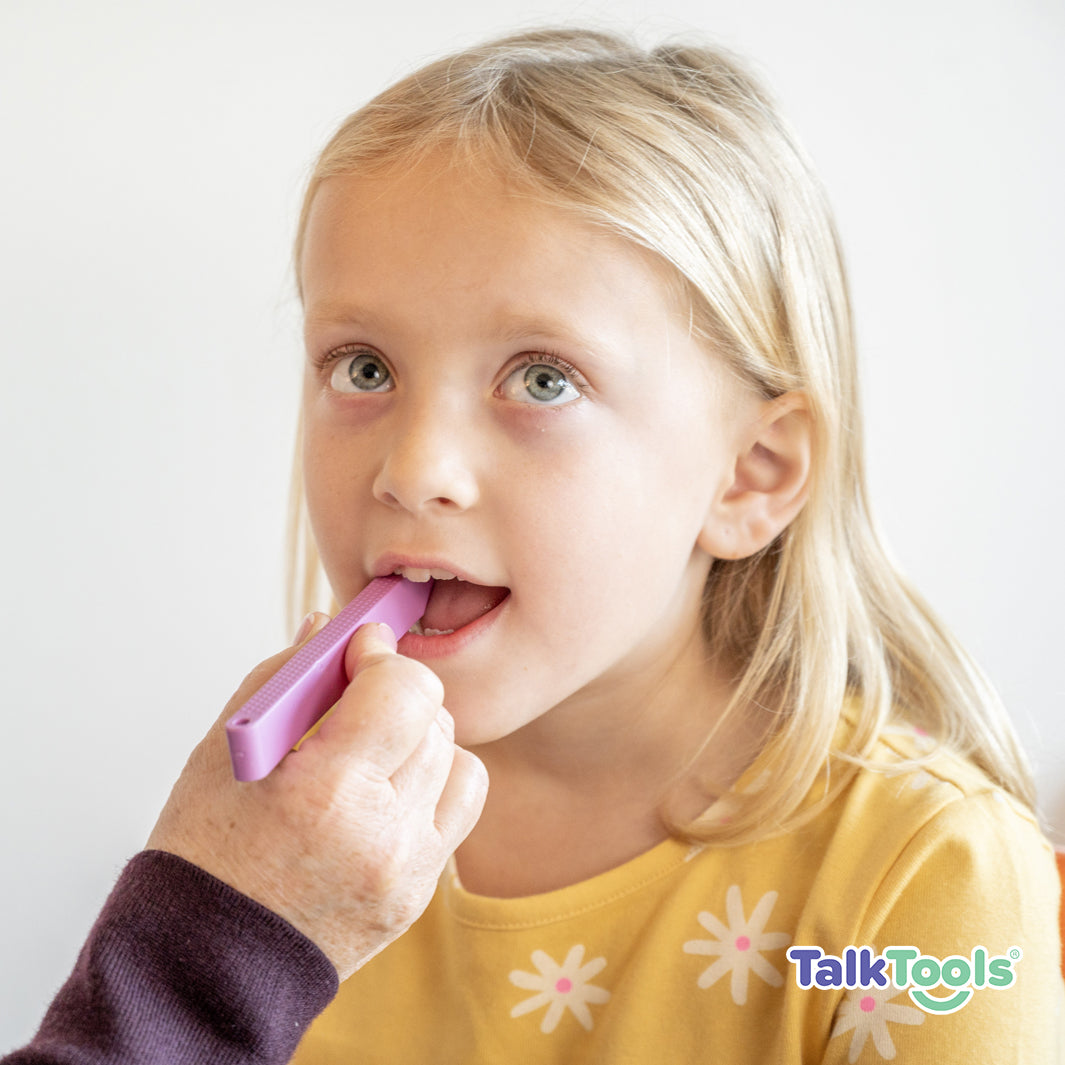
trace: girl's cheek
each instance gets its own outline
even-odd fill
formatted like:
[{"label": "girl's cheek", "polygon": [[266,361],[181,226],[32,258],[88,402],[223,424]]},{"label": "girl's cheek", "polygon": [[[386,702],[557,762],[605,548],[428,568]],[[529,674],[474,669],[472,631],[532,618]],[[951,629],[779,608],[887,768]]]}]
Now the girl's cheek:
[{"label": "girl's cheek", "polygon": [[533,404],[509,403],[497,416],[502,431],[519,447],[544,454],[564,455],[581,446],[586,446],[596,431],[596,414],[584,400],[556,406],[538,406]]},{"label": "girl's cheek", "polygon": [[373,430],[374,420],[363,417],[339,419],[333,418],[307,418],[306,411],[303,431],[302,462],[305,491],[313,524],[319,524],[322,520],[350,507],[366,488],[364,484],[368,471],[373,469],[374,456],[378,450],[374,444],[377,435]]},{"label": "girl's cheek", "polygon": [[390,393],[359,395],[350,395],[319,387],[313,392],[307,391],[304,407],[306,425],[309,433],[316,430],[326,432],[359,431],[371,428],[391,409],[392,402]]}]

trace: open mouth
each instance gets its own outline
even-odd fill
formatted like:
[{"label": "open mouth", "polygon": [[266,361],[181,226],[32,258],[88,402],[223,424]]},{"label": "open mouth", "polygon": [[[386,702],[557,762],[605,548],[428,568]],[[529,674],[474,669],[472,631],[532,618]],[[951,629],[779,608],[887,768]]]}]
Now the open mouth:
[{"label": "open mouth", "polygon": [[499,606],[510,595],[510,589],[503,586],[485,586],[466,581],[440,570],[420,571],[405,568],[395,571],[410,580],[418,581],[432,579],[433,584],[426,608],[421,618],[408,630],[416,635],[429,637],[450,635],[472,624]]}]

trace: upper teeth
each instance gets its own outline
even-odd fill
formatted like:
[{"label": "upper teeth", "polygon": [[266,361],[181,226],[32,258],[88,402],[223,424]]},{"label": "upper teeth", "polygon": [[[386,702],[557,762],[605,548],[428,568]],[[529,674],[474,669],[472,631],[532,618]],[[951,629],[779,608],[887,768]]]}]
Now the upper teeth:
[{"label": "upper teeth", "polygon": [[456,575],[448,571],[440,569],[426,569],[402,566],[395,569],[392,574],[401,576],[413,582],[423,583],[431,579],[440,580],[456,579]]}]

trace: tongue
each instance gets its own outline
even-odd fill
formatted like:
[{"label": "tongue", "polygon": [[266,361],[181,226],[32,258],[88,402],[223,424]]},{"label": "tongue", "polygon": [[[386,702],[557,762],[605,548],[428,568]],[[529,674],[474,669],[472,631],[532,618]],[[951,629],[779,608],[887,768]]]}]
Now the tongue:
[{"label": "tongue", "polygon": [[465,582],[457,579],[435,580],[422,620],[423,628],[443,631],[456,630],[472,622],[498,605],[510,593],[506,587],[488,587]]}]

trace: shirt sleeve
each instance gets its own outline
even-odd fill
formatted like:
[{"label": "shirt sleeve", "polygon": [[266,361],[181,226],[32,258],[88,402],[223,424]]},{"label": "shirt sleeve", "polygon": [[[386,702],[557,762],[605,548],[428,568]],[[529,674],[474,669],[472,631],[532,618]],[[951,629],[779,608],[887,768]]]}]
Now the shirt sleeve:
[{"label": "shirt sleeve", "polygon": [[159,1065],[270,1065],[289,1061],[306,1027],[334,996],[338,985],[336,970],[316,945],[276,914],[183,859],[161,851],[145,851],[130,861],[109,897],[80,954],[73,972],[51,1005],[33,1042],[0,1060],[0,1065]]},{"label": "shirt sleeve", "polygon": [[1058,923],[1060,887],[1052,851],[1032,819],[999,791],[959,799],[947,805],[917,832],[883,878],[866,918],[864,939],[881,957],[897,948],[886,972],[888,987],[855,987],[841,995],[824,1060],[825,1065],[868,1063],[894,1059],[914,1065],[948,1065],[992,1060],[999,1065],[1062,1061],[1062,981]]}]

